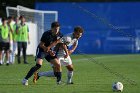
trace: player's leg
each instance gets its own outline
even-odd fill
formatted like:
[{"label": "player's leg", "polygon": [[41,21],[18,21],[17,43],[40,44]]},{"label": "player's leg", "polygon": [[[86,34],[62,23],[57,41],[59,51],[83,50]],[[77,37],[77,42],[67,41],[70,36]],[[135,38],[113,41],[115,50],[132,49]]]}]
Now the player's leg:
[{"label": "player's leg", "polygon": [[26,52],[27,46],[27,42],[22,42],[23,51],[22,49],[23,53],[24,64],[28,64],[27,61]]},{"label": "player's leg", "polygon": [[22,81],[23,86],[24,85],[28,85],[28,80],[37,70],[41,68],[43,60],[44,56],[45,58],[45,53],[39,50],[39,48],[37,48],[36,59],[36,65],[31,68],[25,77]]},{"label": "player's leg", "polygon": [[[2,58],[2,49],[0,49],[0,65],[4,64],[3,63]],[[0,48],[1,48],[1,47],[0,46]]]},{"label": "player's leg", "polygon": [[[38,78],[44,76],[47,77],[55,77],[54,73],[55,69],[53,65],[54,64],[50,64],[53,69],[53,70],[48,71],[44,72],[38,72],[34,74],[35,77],[33,78],[40,79]],[[36,79],[33,79],[33,83],[34,81]]]},{"label": "player's leg", "polygon": [[37,70],[41,68],[43,60],[43,59],[38,58],[35,66],[32,67],[29,71],[25,77],[22,81],[23,86],[24,85],[28,85],[28,80]]},{"label": "player's leg", "polygon": [[60,84],[61,82],[61,75],[62,77],[61,73],[62,69],[61,71],[61,67],[60,63],[57,58],[50,60],[51,64],[55,65],[54,66],[54,74],[57,79],[57,84]]},{"label": "player's leg", "polygon": [[3,60],[3,55],[2,57],[3,54],[3,50],[4,52],[3,48],[3,44],[4,43],[0,42],[0,65],[2,65],[4,61]]},{"label": "player's leg", "polygon": [[3,49],[2,54],[2,65],[4,63],[6,55],[5,51]]},{"label": "player's leg", "polygon": [[72,80],[73,74],[73,68],[72,61],[69,55],[67,58],[66,57],[63,63],[65,66],[66,64],[67,71],[68,69],[67,76],[67,84],[73,84]]},{"label": "player's leg", "polygon": [[13,63],[12,64],[16,63],[15,62],[15,55],[17,47],[17,42],[13,42],[13,48],[12,57],[12,61]]},{"label": "player's leg", "polygon": [[[56,77],[60,79],[62,78],[60,77],[61,75],[60,76],[57,69],[59,69],[55,66],[53,65],[55,64],[50,63],[52,64],[50,64],[53,69],[53,70],[45,72],[38,72],[34,73],[34,75],[33,82],[36,83],[39,78],[43,76],[50,77]],[[56,57],[52,57],[48,56],[46,58],[47,61],[50,61],[50,58],[54,59]],[[60,63],[58,59],[59,65]],[[53,61],[52,59],[51,61]],[[64,59],[64,58],[63,57],[63,59]],[[61,73],[60,72],[60,74],[61,74]],[[57,75],[58,75],[58,76],[57,77]]]},{"label": "player's leg", "polygon": [[67,74],[67,84],[73,84],[72,80],[73,74],[73,65],[72,64],[67,66],[66,67],[68,71]]},{"label": "player's leg", "polygon": [[21,41],[20,43],[19,41],[17,44],[18,51],[17,58],[18,64],[20,64],[21,63],[20,56],[22,45]]},{"label": "player's leg", "polygon": [[34,75],[33,79],[33,83],[36,83],[39,78],[44,76],[47,77],[55,77],[54,72],[52,69],[51,71],[43,72],[35,72]]},{"label": "player's leg", "polygon": [[13,56],[12,58],[13,54],[13,41],[10,41],[10,53],[9,58],[10,56],[9,60],[10,64],[13,64]]},{"label": "player's leg", "polygon": [[4,49],[6,52],[6,64],[8,67],[9,63],[9,59],[10,51],[9,53],[10,48],[10,44],[9,43],[5,43],[5,48]]}]

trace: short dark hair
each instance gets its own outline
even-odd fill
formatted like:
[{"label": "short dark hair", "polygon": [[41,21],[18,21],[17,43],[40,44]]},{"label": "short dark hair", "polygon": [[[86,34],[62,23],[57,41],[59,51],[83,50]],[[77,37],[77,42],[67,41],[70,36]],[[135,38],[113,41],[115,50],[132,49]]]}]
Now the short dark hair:
[{"label": "short dark hair", "polygon": [[83,33],[84,31],[84,30],[81,26],[77,26],[74,28],[74,32],[79,33]]},{"label": "short dark hair", "polygon": [[59,22],[54,22],[51,24],[51,28],[57,27],[61,27],[60,26]]},{"label": "short dark hair", "polygon": [[13,18],[14,17],[10,16],[7,18],[8,20],[13,19]]},{"label": "short dark hair", "polygon": [[26,18],[22,15],[18,18],[21,20],[22,18]]},{"label": "short dark hair", "polygon": [[2,23],[3,22],[8,19],[5,17],[3,17],[2,19]]}]

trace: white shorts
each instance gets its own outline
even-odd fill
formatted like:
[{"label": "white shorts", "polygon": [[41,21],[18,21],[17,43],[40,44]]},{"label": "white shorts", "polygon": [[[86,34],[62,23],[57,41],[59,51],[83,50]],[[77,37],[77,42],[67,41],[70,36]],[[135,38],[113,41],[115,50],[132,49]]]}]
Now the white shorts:
[{"label": "white shorts", "polygon": [[69,55],[67,58],[65,58],[62,56],[57,56],[58,59],[62,66],[65,66],[72,65],[72,61]]}]

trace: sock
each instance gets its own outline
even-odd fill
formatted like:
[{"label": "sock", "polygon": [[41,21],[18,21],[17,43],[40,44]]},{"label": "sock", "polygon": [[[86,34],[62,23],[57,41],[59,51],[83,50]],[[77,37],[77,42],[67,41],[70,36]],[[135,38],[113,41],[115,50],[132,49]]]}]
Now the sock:
[{"label": "sock", "polygon": [[3,64],[3,62],[4,61],[0,60],[0,64]]},{"label": "sock", "polygon": [[57,82],[60,82],[61,80],[61,76],[62,76],[61,72],[54,72],[55,77],[57,78]]},{"label": "sock", "polygon": [[5,62],[9,64],[9,61]]},{"label": "sock", "polygon": [[40,64],[36,64],[36,66],[32,67],[28,73],[27,74],[25,78],[25,79],[29,80],[27,79],[30,78],[33,74],[33,73],[39,69],[40,67],[41,69],[41,65]]},{"label": "sock", "polygon": [[68,71],[67,74],[67,82],[70,83],[72,82],[73,72],[74,71]]},{"label": "sock", "polygon": [[4,53],[6,52],[2,51],[2,65],[4,63],[6,54]]},{"label": "sock", "polygon": [[46,72],[40,72],[37,74],[41,77],[42,76],[51,77],[55,77],[55,76],[53,71],[48,71]]}]

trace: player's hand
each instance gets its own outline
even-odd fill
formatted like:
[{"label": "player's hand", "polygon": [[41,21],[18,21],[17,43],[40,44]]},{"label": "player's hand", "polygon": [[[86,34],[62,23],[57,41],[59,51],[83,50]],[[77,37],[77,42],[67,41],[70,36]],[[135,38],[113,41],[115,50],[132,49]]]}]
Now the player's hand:
[{"label": "player's hand", "polygon": [[49,52],[50,51],[50,47],[46,47],[44,50],[45,52]]},{"label": "player's hand", "polygon": [[70,56],[73,52],[73,50],[70,50],[68,52]]},{"label": "player's hand", "polygon": [[55,52],[53,51],[49,51],[49,53],[51,56],[55,56]]},{"label": "player's hand", "polygon": [[66,58],[70,55],[67,54],[63,57]]}]

